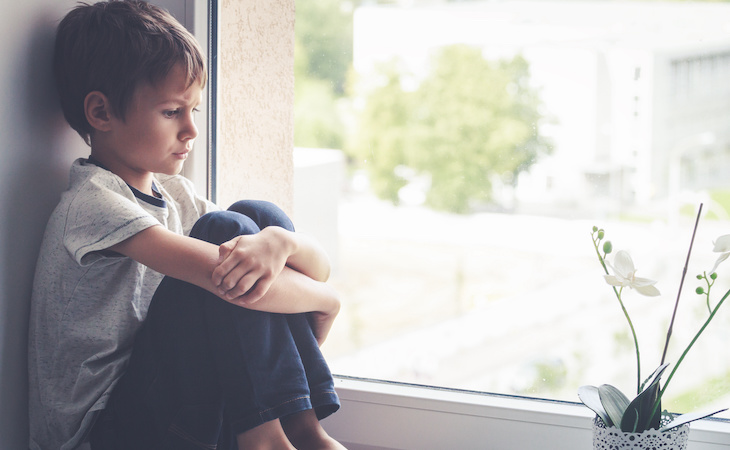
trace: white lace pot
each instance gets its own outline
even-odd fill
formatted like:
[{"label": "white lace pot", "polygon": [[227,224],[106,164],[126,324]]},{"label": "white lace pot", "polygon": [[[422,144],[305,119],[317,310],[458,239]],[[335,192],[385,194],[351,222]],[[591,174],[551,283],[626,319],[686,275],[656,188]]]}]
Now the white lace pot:
[{"label": "white lace pot", "polygon": [[615,427],[607,428],[601,419],[596,417],[593,423],[593,450],[686,450],[689,433],[689,424],[685,424],[667,431],[663,432],[653,429],[645,431],[641,433],[634,433],[624,432]]}]

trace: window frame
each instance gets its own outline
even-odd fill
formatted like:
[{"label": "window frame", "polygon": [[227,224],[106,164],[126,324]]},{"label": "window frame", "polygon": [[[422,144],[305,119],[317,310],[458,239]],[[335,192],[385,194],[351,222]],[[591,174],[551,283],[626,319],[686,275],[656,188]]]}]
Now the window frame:
[{"label": "window frame", "polygon": [[[329,434],[347,445],[350,450],[418,449],[422,450],[451,448],[468,449],[512,450],[517,449],[566,450],[590,448],[593,415],[583,404],[522,397],[447,389],[347,377],[335,376],[335,386],[342,403],[342,409],[322,422]],[[730,444],[730,421],[723,419],[706,419],[690,424],[689,448],[693,450],[725,450]]]}]

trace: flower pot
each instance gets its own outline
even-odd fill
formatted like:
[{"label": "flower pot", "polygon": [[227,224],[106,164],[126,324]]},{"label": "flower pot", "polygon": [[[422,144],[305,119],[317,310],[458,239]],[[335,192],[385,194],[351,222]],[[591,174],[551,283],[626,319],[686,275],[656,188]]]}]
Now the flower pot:
[{"label": "flower pot", "polygon": [[689,424],[682,425],[664,432],[654,429],[649,430],[639,433],[634,433],[624,432],[615,427],[607,428],[601,419],[596,417],[593,423],[593,450],[637,450],[641,449],[650,450],[684,450],[687,446],[689,431]]}]

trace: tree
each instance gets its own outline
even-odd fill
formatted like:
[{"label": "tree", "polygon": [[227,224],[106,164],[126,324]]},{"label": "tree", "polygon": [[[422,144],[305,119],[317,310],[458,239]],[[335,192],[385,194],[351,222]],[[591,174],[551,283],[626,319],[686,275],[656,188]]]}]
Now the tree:
[{"label": "tree", "polygon": [[296,0],[296,11],[295,34],[298,44],[294,58],[302,58],[306,61],[304,65],[305,72],[312,78],[329,81],[336,95],[342,95],[347,73],[352,62],[353,48],[353,2],[338,0]]},{"label": "tree", "polygon": [[406,179],[396,175],[396,168],[407,163],[406,155],[412,118],[411,95],[403,91],[400,84],[400,77],[391,66],[384,75],[384,84],[375,91],[368,99],[363,112],[360,116],[354,143],[348,150],[351,155],[367,167],[371,188],[377,196],[397,204],[399,190],[408,183]]},{"label": "tree", "polygon": [[484,59],[479,48],[462,45],[445,46],[433,59],[431,71],[413,92],[405,92],[397,74],[388,74],[388,83],[374,91],[367,99],[367,104],[361,116],[359,134],[354,146],[354,154],[362,160],[364,154],[372,155],[366,164],[377,195],[397,203],[397,192],[407,181],[399,177],[397,167],[404,166],[431,177],[426,199],[427,204],[437,209],[463,213],[470,211],[473,207],[491,200],[492,180],[496,178],[514,180],[519,172],[527,169],[548,146],[537,130],[541,118],[538,112],[539,98],[529,84],[529,68],[527,62],[519,56],[507,61],[491,62]]},{"label": "tree", "polygon": [[338,102],[343,96],[346,77],[352,62],[352,7],[350,3],[339,0],[297,0],[296,5],[295,40],[295,101],[294,110],[295,124],[294,137],[296,147],[342,148],[345,137],[344,127],[338,111]]}]

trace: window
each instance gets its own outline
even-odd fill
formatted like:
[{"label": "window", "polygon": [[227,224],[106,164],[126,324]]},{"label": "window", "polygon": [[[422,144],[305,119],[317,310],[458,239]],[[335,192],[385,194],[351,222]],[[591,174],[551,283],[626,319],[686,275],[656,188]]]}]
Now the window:
[{"label": "window", "polygon": [[199,132],[196,142],[196,150],[186,162],[182,174],[193,181],[196,187],[196,191],[215,201],[215,154],[214,150],[216,133],[214,128],[217,122],[215,117],[217,89],[217,34],[218,4],[217,0],[153,0],[153,3],[166,9],[194,35],[200,44],[208,61],[208,81],[202,102],[198,107],[199,112],[196,116],[196,122]]},{"label": "window", "polygon": [[[650,300],[630,290],[622,294],[639,334],[645,376],[658,364],[698,204],[705,205],[667,359],[675,361],[700,324],[703,307],[693,275],[713,267],[712,240],[730,232],[730,187],[726,180],[730,132],[730,93],[722,84],[730,41],[723,35],[730,4],[694,2],[534,2],[528,9],[523,2],[373,2],[297,1],[295,149],[295,217],[299,227],[325,240],[336,264],[333,282],[343,296],[343,310],[324,350],[335,374],[563,401],[576,401],[578,385],[611,383],[630,394],[636,377],[632,338],[612,292],[605,283],[590,240],[591,226],[603,227],[616,250],[629,249],[641,275],[657,280],[662,297]],[[715,356],[725,343],[730,314],[726,306],[706,331],[677,374],[663,406],[681,412],[730,404],[730,362]],[[715,297],[729,289],[730,268],[720,267]]]}]

